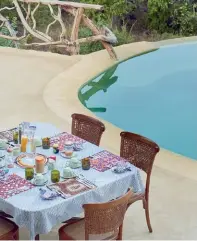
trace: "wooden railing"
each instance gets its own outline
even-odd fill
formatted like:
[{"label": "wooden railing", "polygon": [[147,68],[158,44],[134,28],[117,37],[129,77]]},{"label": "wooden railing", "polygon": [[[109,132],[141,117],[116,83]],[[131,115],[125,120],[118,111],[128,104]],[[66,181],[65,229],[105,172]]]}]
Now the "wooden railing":
[{"label": "wooden railing", "polygon": [[[102,10],[104,8],[100,5],[89,4],[63,1],[47,0],[13,0],[13,7],[4,7],[0,9],[0,26],[5,26],[9,31],[10,35],[6,35],[0,32],[0,37],[6,39],[14,41],[16,44],[22,41],[25,46],[55,46],[58,48],[65,48],[71,55],[78,54],[80,50],[80,44],[83,43],[100,41],[104,47],[109,53],[110,57],[116,60],[117,57],[112,45],[117,42],[117,38],[106,26],[101,29],[97,28],[95,25],[84,13],[85,9],[90,9],[98,11]],[[49,8],[51,17],[53,18],[53,21],[49,23],[46,27],[45,31],[39,31],[37,28],[37,23],[35,15],[41,5],[44,5]],[[3,14],[4,10],[11,11],[15,10],[21,22],[24,29],[22,34],[19,37],[8,20]],[[67,34],[67,29],[64,21],[62,15],[62,9],[73,16],[73,24],[71,34],[69,38],[66,38]],[[79,38],[79,29],[81,23],[92,31],[93,35],[89,37],[83,38]],[[58,22],[61,28],[61,32],[59,36],[53,37],[50,34],[50,30],[52,26]],[[28,36],[32,36],[36,41],[29,43],[24,41]],[[55,13],[53,6],[57,6],[59,12]]]}]

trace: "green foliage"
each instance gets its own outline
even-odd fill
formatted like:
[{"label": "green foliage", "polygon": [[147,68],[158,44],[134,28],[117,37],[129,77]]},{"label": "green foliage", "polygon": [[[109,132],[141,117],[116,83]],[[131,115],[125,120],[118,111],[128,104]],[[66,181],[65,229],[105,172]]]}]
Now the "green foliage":
[{"label": "green foliage", "polygon": [[[12,40],[8,40],[3,38],[0,38],[0,46],[10,47],[14,47],[14,44]],[[2,25],[4,26],[0,27],[0,33],[4,35],[8,35],[8,36],[10,35],[9,31],[6,26]],[[11,25],[12,27],[16,32],[17,28],[17,18],[15,17],[14,16],[11,20]]]},{"label": "green foliage", "polygon": [[92,4],[96,4],[103,5],[104,7],[104,11],[101,12],[89,11],[89,15],[98,23],[102,25],[107,23],[111,20],[113,16],[122,16],[130,11],[132,6],[130,5],[132,4],[128,4],[126,0],[81,0],[80,2]]},{"label": "green foliage", "polygon": [[[87,54],[93,52],[98,51],[102,49],[103,49],[102,44],[99,42],[93,42],[91,43],[85,43],[80,45],[80,54]],[[80,28],[79,34],[79,38],[82,38],[92,36],[92,33],[88,28],[84,27],[82,28]]]},{"label": "green foliage", "polygon": [[148,7],[148,19],[150,28],[156,30],[160,33],[169,32],[177,34],[181,34],[188,35],[193,34],[196,32],[197,28],[197,19],[193,9],[193,6],[186,0],[179,1],[171,0],[149,0]]},{"label": "green foliage", "polygon": [[[118,43],[115,45],[118,46],[124,44],[130,43],[133,42],[134,38],[132,37],[131,33],[127,31],[126,25],[125,25],[120,29],[116,28],[112,30],[115,34],[118,40]],[[80,54],[87,54],[93,52],[98,51],[104,48],[100,42],[93,42],[91,43],[85,43],[80,45]],[[88,28],[84,27],[82,29],[81,27],[79,34],[79,38],[82,38],[92,36],[92,33]]]},{"label": "green foliage", "polygon": [[134,39],[130,31],[128,31],[126,25],[124,25],[119,29],[117,28],[113,29],[113,32],[116,36],[118,40],[118,43],[115,45],[117,46],[130,43],[134,41]]}]

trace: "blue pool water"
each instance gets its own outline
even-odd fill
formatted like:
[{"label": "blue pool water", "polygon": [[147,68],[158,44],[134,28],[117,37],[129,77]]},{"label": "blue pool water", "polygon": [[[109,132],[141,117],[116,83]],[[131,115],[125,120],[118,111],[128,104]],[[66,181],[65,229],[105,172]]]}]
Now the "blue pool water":
[{"label": "blue pool water", "polygon": [[127,131],[138,133],[155,141],[162,147],[172,151],[197,160],[197,43],[192,43],[160,48],[153,52],[130,59],[110,69],[95,79],[91,81],[79,91],[79,98],[86,107],[95,112],[96,115]]}]

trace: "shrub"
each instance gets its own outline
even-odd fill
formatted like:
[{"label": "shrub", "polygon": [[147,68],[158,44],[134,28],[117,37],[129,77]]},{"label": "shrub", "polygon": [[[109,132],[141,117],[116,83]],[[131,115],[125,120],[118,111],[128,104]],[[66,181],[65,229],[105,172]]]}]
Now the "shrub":
[{"label": "shrub", "polygon": [[[3,38],[0,38],[0,46],[10,47],[14,47],[15,46],[13,41],[12,40],[8,40]],[[4,34],[2,35],[7,35],[9,36],[10,34],[8,28],[3,25],[4,26],[0,27],[0,33]],[[12,29],[13,28],[16,32],[17,28],[17,21],[16,17],[13,17],[10,22],[11,22]]]},{"label": "shrub", "polygon": [[197,19],[193,9],[193,5],[191,4],[186,0],[179,1],[175,0],[149,0],[148,7],[148,17],[149,27],[154,30],[158,31],[160,33],[168,32],[176,34],[180,34],[189,35],[196,33],[197,27],[196,28],[197,23]]}]

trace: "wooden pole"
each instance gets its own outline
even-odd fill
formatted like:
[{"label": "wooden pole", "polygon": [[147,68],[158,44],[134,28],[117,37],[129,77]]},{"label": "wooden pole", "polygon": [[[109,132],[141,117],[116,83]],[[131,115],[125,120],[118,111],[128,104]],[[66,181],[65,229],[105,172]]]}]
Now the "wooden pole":
[{"label": "wooden pole", "polygon": [[[99,30],[88,17],[84,14],[83,13],[82,18],[84,25],[90,29],[94,35],[101,35],[100,31]],[[102,40],[101,41],[101,42],[103,46],[108,52],[111,58],[115,60],[117,60],[117,56],[111,44]],[[64,7],[62,7],[65,11],[70,13],[71,14],[75,17],[76,15],[76,9],[72,8]]]},{"label": "wooden pole", "polygon": [[[71,41],[74,42],[78,39],[79,28],[82,18],[83,12],[84,14],[84,9],[82,8],[78,8],[80,9],[77,9],[73,25],[71,36]],[[79,52],[79,44],[76,44],[76,46],[71,47],[71,54],[78,54]]]}]

